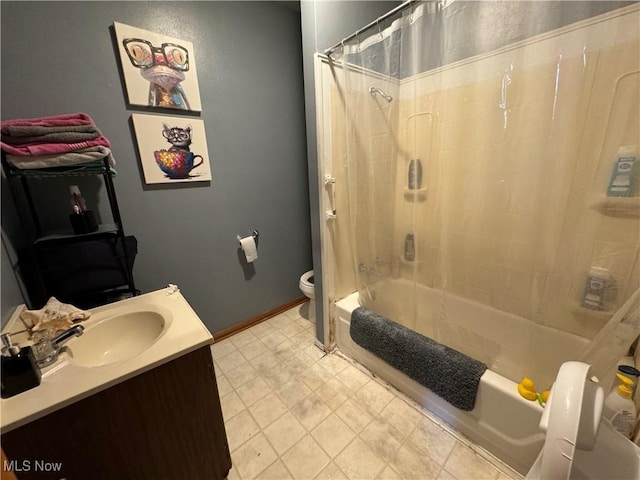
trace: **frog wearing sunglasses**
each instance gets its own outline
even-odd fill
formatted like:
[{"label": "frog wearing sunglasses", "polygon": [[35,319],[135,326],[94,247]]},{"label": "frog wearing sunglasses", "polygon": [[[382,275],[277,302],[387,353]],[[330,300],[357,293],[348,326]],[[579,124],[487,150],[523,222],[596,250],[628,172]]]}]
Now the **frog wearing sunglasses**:
[{"label": "frog wearing sunglasses", "polygon": [[178,44],[170,43],[162,43],[159,48],[146,40],[138,38],[127,38],[123,40],[123,45],[133,66],[139,69],[143,78],[150,82],[148,101],[149,106],[172,108],[190,110],[189,104],[183,88],[180,84],[185,78],[185,72],[189,70],[189,55],[188,50]]}]

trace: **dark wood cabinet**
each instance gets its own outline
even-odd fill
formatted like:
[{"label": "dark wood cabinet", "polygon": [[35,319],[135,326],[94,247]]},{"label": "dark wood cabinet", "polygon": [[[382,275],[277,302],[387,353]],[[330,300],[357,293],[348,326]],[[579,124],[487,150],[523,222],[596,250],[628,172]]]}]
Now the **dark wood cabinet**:
[{"label": "dark wood cabinet", "polygon": [[[2,435],[2,447],[18,479],[60,479],[73,480],[102,479],[125,480],[165,479],[214,480],[226,478],[231,467],[231,461],[222,414],[210,347],[206,346],[187,354]],[[59,466],[59,470],[42,471],[46,468],[54,469]]]}]

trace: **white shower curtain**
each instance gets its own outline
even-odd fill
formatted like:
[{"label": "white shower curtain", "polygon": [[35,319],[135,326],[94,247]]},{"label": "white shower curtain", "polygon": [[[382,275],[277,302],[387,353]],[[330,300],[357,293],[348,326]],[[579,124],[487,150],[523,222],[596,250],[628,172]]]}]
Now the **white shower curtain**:
[{"label": "white shower curtain", "polygon": [[[621,33],[620,26],[633,23],[638,16],[626,18],[619,10],[593,18],[593,2],[417,2],[394,20],[377,25],[344,45],[333,57],[341,63],[345,78],[340,93],[344,108],[344,176],[348,181],[348,220],[352,265],[362,302],[367,305],[383,292],[380,283],[398,276],[412,283],[413,298],[399,307],[402,323],[491,365],[500,359],[501,349],[481,326],[472,332],[460,328],[449,315],[447,297],[453,295],[566,332],[593,338],[638,286],[638,196],[621,199],[606,196],[611,172],[620,147],[639,145],[638,30]],[[597,308],[583,306],[584,288],[594,267],[606,272],[607,283]],[[420,284],[440,293],[440,305],[425,310],[418,298]],[[410,165],[421,164],[421,184],[411,186]],[[528,351],[526,363],[534,363],[544,352]],[[521,332],[525,339],[534,330]]]}]

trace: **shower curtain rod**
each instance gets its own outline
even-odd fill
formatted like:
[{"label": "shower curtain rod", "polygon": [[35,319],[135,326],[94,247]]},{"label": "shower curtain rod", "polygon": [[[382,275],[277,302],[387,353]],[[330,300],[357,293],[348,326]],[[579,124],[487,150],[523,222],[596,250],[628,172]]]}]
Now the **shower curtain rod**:
[{"label": "shower curtain rod", "polygon": [[346,42],[374,26],[378,25],[380,22],[385,20],[397,13],[403,10],[409,6],[420,1],[421,0],[407,0],[402,4],[383,15],[378,18],[361,29],[356,31],[333,46],[325,50],[324,54],[330,57],[333,52],[339,48]]}]

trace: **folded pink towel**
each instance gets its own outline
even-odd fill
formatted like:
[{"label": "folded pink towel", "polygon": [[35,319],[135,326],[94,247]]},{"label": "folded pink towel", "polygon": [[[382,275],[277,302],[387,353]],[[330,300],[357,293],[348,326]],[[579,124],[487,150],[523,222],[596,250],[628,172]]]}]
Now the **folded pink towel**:
[{"label": "folded pink towel", "polygon": [[7,153],[15,155],[28,156],[50,155],[71,152],[97,146],[102,146],[110,148],[110,144],[109,140],[102,136],[94,139],[75,143],[41,143],[37,144],[12,146],[4,142],[0,142],[1,148]]},{"label": "folded pink towel", "polygon": [[18,126],[66,126],[89,125],[95,125],[93,119],[88,115],[84,113],[72,113],[53,116],[27,119],[18,119],[2,121],[0,124],[3,134],[5,127]]}]

